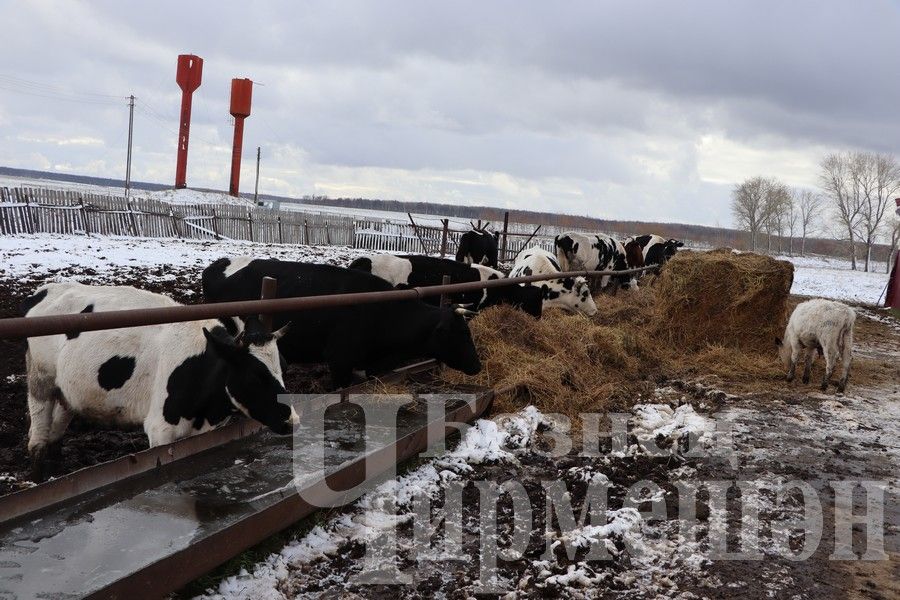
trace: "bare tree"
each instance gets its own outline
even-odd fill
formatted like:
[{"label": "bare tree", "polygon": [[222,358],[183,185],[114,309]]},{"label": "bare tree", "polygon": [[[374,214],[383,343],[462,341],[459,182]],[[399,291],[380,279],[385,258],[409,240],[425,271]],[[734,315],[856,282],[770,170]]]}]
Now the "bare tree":
[{"label": "bare tree", "polygon": [[799,218],[799,224],[802,238],[801,239],[800,255],[804,257],[807,236],[814,231],[819,219],[819,213],[822,207],[823,201],[823,197],[807,189],[800,189],[795,194],[795,201]]},{"label": "bare tree", "polygon": [[759,233],[767,219],[766,212],[766,195],[767,181],[761,177],[753,177],[736,186],[732,193],[732,210],[736,224],[749,233],[751,250],[756,252]]},{"label": "bare tree", "polygon": [[869,271],[872,258],[872,251],[883,223],[887,207],[893,205],[893,198],[900,189],[900,167],[893,156],[870,153],[860,153],[853,164],[859,172],[855,177],[861,189],[862,199],[859,226],[859,234],[866,246],[865,271]]},{"label": "bare tree", "polygon": [[786,225],[789,234],[788,251],[789,256],[793,257],[794,253],[794,241],[797,230],[801,223],[801,214],[799,196],[795,190],[790,190],[784,221]]},{"label": "bare tree", "polygon": [[790,189],[786,185],[775,179],[765,179],[764,213],[765,219],[764,223],[767,235],[767,249],[771,254],[772,248],[772,235],[773,231],[778,237],[778,252],[781,253],[783,244],[783,235],[791,199]]},{"label": "bare tree", "polygon": [[835,153],[825,156],[820,165],[820,186],[832,205],[837,223],[846,235],[849,243],[852,270],[856,270],[855,232],[861,218],[863,200],[858,180],[859,169],[856,164],[857,160],[855,156],[849,153]]}]

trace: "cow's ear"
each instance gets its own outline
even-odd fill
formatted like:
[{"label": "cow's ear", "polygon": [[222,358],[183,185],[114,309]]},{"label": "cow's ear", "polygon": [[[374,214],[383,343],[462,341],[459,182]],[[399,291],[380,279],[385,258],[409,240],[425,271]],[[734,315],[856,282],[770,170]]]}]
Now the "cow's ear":
[{"label": "cow's ear", "polygon": [[287,334],[290,329],[292,323],[288,322],[283,326],[272,334],[273,338],[277,341]]},{"label": "cow's ear", "polygon": [[783,346],[782,345],[782,341],[780,338],[776,337],[775,338],[775,345],[779,347]]},{"label": "cow's ear", "polygon": [[212,333],[204,327],[203,329],[204,335],[209,345],[218,356],[226,360],[230,360],[236,358],[241,350],[236,346],[232,340],[227,340]]}]

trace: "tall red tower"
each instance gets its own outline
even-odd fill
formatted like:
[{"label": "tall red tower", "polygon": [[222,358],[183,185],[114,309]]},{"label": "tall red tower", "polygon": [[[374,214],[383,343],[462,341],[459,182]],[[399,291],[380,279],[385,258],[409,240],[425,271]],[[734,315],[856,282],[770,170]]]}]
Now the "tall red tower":
[{"label": "tall red tower", "polygon": [[229,191],[231,196],[239,196],[239,185],[243,137],[244,119],[250,115],[251,111],[252,88],[253,82],[249,79],[236,79],[232,79],[231,91],[230,114],[235,118],[230,187]]},{"label": "tall red tower", "polygon": [[191,112],[192,94],[201,85],[203,59],[195,55],[179,55],[177,67],[176,81],[182,91],[176,170],[175,188],[186,188],[186,170],[190,124]]}]

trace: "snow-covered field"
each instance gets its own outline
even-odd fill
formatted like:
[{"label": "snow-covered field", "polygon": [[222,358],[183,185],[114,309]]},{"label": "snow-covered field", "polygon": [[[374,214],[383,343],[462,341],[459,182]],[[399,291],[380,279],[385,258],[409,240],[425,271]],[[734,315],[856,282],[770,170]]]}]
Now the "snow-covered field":
[{"label": "snow-covered field", "polygon": [[795,257],[780,256],[775,258],[792,262],[795,267],[794,280],[791,292],[798,295],[828,298],[866,304],[876,304],[882,295],[889,277],[884,271],[884,263],[875,263],[875,272],[852,271],[849,260],[826,257]]}]

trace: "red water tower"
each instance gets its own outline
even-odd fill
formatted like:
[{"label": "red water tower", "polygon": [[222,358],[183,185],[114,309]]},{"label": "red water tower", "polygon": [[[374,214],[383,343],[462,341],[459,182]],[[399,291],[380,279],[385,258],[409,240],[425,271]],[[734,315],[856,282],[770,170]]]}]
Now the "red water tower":
[{"label": "red water tower", "polygon": [[192,94],[201,85],[203,59],[195,55],[178,55],[176,80],[182,92],[176,169],[175,188],[186,188],[186,169],[191,112]]},{"label": "red water tower", "polygon": [[235,118],[233,148],[231,169],[230,194],[235,197],[239,195],[239,187],[244,120],[251,112],[252,87],[253,83],[250,79],[243,79],[232,79],[230,113]]},{"label": "red water tower", "polygon": [[[885,306],[894,308],[900,310],[900,250],[896,254],[894,264],[888,284],[887,293],[885,301]],[[900,197],[895,200],[897,214],[900,215]]]}]

